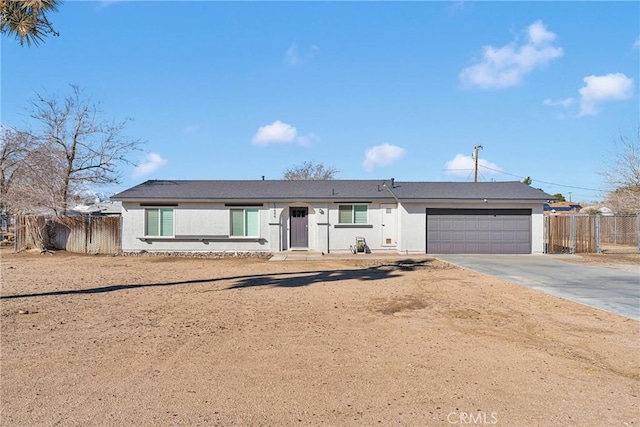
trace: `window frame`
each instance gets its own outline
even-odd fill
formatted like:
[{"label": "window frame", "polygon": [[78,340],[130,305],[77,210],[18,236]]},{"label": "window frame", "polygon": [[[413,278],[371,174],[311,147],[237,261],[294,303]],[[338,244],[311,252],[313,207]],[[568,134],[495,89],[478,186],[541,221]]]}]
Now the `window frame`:
[{"label": "window frame", "polygon": [[[144,236],[151,238],[171,238],[175,237],[175,207],[165,207],[160,206],[156,207],[144,207]],[[150,211],[157,211],[157,219],[158,223],[156,225],[158,232],[157,234],[149,234],[149,221],[148,212]],[[170,234],[166,235],[163,234],[163,218],[162,211],[163,212],[171,211],[171,230]]]},{"label": "window frame", "polygon": [[[260,216],[261,211],[258,207],[252,206],[234,206],[229,209],[229,238],[234,239],[253,239],[260,238],[261,230],[261,220]],[[242,211],[242,235],[234,235],[234,223],[233,212]],[[250,227],[247,215],[248,212],[255,213],[256,223],[251,227]],[[256,234],[252,235],[248,234],[251,228],[256,229]]]},{"label": "window frame", "polygon": [[[363,225],[369,225],[369,208],[368,204],[363,204],[354,203],[350,204],[338,204],[338,225],[356,225],[354,226]],[[365,218],[365,222],[356,222],[356,206],[365,208],[365,212],[366,216]],[[343,222],[341,216],[341,210],[346,207],[350,207],[350,222]]]}]

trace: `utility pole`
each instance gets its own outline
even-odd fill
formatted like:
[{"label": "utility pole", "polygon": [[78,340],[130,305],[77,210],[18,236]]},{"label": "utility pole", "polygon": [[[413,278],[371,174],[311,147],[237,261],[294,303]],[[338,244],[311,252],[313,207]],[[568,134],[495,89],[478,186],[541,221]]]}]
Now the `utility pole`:
[{"label": "utility pole", "polygon": [[478,154],[479,150],[483,148],[482,145],[476,145],[474,148],[475,169],[474,180],[474,182],[478,183]]}]

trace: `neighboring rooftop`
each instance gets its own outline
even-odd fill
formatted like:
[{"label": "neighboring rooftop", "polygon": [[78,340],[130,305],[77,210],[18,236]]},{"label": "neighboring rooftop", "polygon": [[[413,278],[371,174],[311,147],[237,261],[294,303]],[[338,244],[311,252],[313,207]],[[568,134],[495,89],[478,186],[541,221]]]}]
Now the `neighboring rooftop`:
[{"label": "neighboring rooftop", "polygon": [[388,199],[392,197],[391,192],[400,200],[492,199],[497,200],[524,200],[541,201],[554,198],[540,190],[517,181],[503,182],[405,182],[389,180],[300,180],[294,181],[278,180],[150,180],[115,195],[110,198],[117,201],[170,200],[365,200]]},{"label": "neighboring rooftop", "polygon": [[122,203],[118,201],[104,201],[91,204],[84,204],[76,205],[70,208],[68,214],[100,215],[120,215],[122,208]]},{"label": "neighboring rooftop", "polygon": [[571,202],[554,202],[552,203],[548,202],[544,204],[544,212],[549,213],[566,214],[577,213],[583,208],[579,203]]}]

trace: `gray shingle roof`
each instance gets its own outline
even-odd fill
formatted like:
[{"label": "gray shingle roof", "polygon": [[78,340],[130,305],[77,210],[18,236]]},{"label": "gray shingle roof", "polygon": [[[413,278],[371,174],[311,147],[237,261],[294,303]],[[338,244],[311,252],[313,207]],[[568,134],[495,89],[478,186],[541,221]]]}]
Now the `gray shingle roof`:
[{"label": "gray shingle roof", "polygon": [[[391,187],[391,180],[336,180],[314,181],[258,180],[150,180],[112,196],[110,200],[129,201],[212,200],[230,201],[235,200],[252,200],[261,201],[284,200],[387,200],[393,198],[387,188]],[[478,183],[460,182],[407,182],[395,181],[392,190],[398,199],[407,201],[418,200],[490,199],[543,201],[554,198],[540,190],[517,181],[509,182],[482,182]]]}]

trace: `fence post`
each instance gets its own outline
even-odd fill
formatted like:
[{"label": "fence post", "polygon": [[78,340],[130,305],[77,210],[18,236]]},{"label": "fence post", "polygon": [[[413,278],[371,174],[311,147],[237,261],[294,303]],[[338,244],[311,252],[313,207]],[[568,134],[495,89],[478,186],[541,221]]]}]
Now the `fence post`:
[{"label": "fence post", "polygon": [[84,230],[84,252],[85,254],[88,253],[88,236],[89,232],[88,227],[87,221],[88,223],[88,218],[83,215],[82,218],[83,218]]},{"label": "fence post", "polygon": [[640,253],[640,214],[638,214],[637,219],[638,225],[637,230],[638,248],[638,253]]},{"label": "fence post", "polygon": [[575,254],[576,244],[576,219],[575,215],[571,215],[570,218],[570,228],[569,253],[571,254]]},{"label": "fence post", "polygon": [[544,254],[548,254],[549,239],[549,216],[543,216],[543,252]]},{"label": "fence post", "polygon": [[597,255],[602,253],[601,248],[601,243],[600,238],[601,240],[600,223],[600,215],[596,215],[595,220],[595,237],[596,251]]}]

